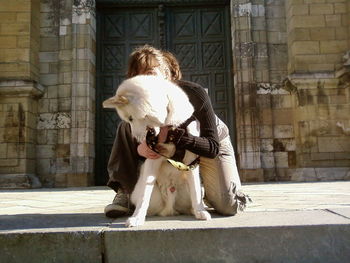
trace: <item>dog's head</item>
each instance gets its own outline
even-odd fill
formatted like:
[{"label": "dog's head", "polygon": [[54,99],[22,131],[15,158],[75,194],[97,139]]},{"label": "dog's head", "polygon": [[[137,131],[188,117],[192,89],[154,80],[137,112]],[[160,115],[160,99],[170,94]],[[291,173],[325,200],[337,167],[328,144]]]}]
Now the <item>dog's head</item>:
[{"label": "dog's head", "polygon": [[188,99],[187,95],[177,86],[171,82],[157,76],[139,75],[124,81],[117,89],[116,95],[104,101],[103,108],[116,108],[119,116],[123,120],[130,123],[133,135],[140,141],[144,139],[146,134],[147,128],[157,128],[168,125],[178,126],[193,114],[193,108]]}]

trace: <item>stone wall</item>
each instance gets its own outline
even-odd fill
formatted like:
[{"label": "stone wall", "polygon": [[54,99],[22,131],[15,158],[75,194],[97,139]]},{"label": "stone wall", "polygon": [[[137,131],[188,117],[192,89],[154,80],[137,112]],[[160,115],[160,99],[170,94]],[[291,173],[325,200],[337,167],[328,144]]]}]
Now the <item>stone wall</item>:
[{"label": "stone wall", "polygon": [[5,1],[1,0],[0,5],[0,139],[1,146],[0,155],[0,187],[35,187],[39,186],[50,187],[83,186],[93,185],[94,144],[95,64],[95,24],[94,1],[31,0]]},{"label": "stone wall", "polygon": [[40,82],[46,86],[46,91],[39,103],[39,111],[37,129],[37,153],[38,175],[45,186],[54,187],[77,186],[85,186],[93,184],[94,146],[94,134],[95,66],[95,20],[93,7],[81,6],[79,1],[65,1],[43,0],[41,4],[41,35],[40,58]]},{"label": "stone wall", "polygon": [[39,40],[39,1],[35,0],[31,1],[20,0],[16,1],[5,1],[1,0],[0,3],[0,143],[1,147],[0,154],[0,185],[7,187],[18,187],[40,186],[40,182],[36,179],[35,146],[35,139],[37,108],[37,102],[43,91],[43,87],[37,83],[39,76],[38,60]]},{"label": "stone wall", "polygon": [[318,72],[333,72],[341,64],[341,58],[348,49],[348,20],[349,14],[347,8],[347,1],[343,0],[334,0],[312,1],[308,0],[300,1],[292,1],[288,0],[286,4],[288,31],[289,60],[288,67],[289,72],[297,73]]},{"label": "stone wall", "polygon": [[35,0],[31,1],[25,0],[11,1],[1,0],[0,5],[0,79],[24,79],[37,81],[39,73],[38,62],[39,38],[39,20],[40,0]]},{"label": "stone wall", "polygon": [[241,175],[245,181],[295,181],[334,180],[350,178],[350,139],[347,130],[350,126],[349,119],[350,106],[348,69],[349,43],[349,20],[350,14],[349,3],[345,0],[324,0],[320,1],[306,0],[264,1],[256,0],[252,1],[232,1],[231,9],[232,13],[233,45],[235,68],[236,111],[238,136],[238,150],[240,161]]},{"label": "stone wall", "polygon": [[[350,0],[230,0],[231,18],[237,139],[238,163],[243,181],[305,181],[350,179]],[[94,184],[95,76],[96,26],[94,0],[24,0],[8,1],[0,0],[0,187],[52,187],[85,186]]]}]

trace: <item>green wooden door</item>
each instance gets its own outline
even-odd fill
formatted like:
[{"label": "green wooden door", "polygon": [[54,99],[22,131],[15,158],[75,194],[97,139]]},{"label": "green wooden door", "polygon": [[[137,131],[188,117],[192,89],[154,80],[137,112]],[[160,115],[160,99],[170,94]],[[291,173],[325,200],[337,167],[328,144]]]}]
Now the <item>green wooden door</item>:
[{"label": "green wooden door", "polygon": [[145,7],[129,6],[114,8],[100,8],[97,13],[97,64],[96,129],[96,185],[102,185],[106,183],[108,176],[106,168],[119,119],[114,110],[102,109],[103,100],[113,95],[117,87],[125,77],[128,56],[135,47],[145,44],[149,44],[172,51],[179,60],[185,79],[199,83],[207,89],[212,101],[215,112],[229,126],[232,136],[234,131],[232,85],[230,39],[229,6],[212,6],[208,8],[201,5],[183,7],[179,6],[158,5]]}]

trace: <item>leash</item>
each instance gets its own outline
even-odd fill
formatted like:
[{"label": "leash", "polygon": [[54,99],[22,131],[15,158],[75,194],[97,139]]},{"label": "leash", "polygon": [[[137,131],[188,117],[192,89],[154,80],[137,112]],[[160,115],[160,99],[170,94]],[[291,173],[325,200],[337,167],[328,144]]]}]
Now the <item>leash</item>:
[{"label": "leash", "polygon": [[158,142],[158,136],[156,136],[155,131],[153,128],[147,128],[146,141],[147,146],[152,150],[158,154],[166,158],[168,162],[169,163],[174,167],[181,171],[189,171],[194,169],[198,166],[200,161],[200,157],[198,157],[188,165],[184,164],[183,162],[174,160],[169,157],[162,154],[156,149],[156,146]]}]

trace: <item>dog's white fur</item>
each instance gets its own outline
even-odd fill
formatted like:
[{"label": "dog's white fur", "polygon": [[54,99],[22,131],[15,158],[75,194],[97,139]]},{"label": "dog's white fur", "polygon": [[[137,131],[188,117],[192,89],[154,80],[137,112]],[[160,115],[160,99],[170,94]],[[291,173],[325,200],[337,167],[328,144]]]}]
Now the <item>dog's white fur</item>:
[{"label": "dog's white fur", "polygon": [[[157,159],[147,159],[142,166],[139,178],[134,190],[131,195],[131,201],[135,206],[135,210],[132,216],[126,221],[126,226],[130,227],[137,226],[144,224],[146,215],[154,215],[167,216],[181,214],[194,214],[197,219],[208,220],[212,217],[205,209],[201,192],[200,180],[198,167],[193,170],[187,171],[180,171],[167,162],[165,157],[161,157]],[[158,76],[149,76],[141,75],[125,80],[119,87],[115,96],[105,101],[102,105],[106,108],[115,108],[122,119],[130,123],[133,135],[141,142],[145,137],[147,127],[155,128],[158,133],[161,127],[167,125],[178,126],[190,117],[193,112],[193,108],[187,96],[180,87]],[[173,155],[176,147],[172,144],[166,144],[158,143],[157,148],[163,154],[167,156]],[[191,163],[197,156],[191,152],[186,150],[183,162],[187,164]],[[191,134],[198,135],[197,123],[193,122],[188,126],[188,130]]]}]

